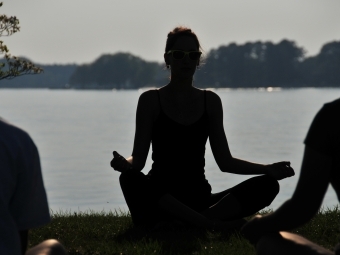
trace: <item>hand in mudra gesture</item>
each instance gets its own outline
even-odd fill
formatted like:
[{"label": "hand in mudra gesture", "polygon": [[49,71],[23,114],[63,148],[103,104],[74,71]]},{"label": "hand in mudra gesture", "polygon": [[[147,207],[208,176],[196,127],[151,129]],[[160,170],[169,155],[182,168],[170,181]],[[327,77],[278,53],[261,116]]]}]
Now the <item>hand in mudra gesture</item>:
[{"label": "hand in mudra gesture", "polygon": [[293,169],[290,165],[290,162],[278,162],[272,164],[266,165],[267,171],[266,175],[267,174],[271,176],[277,180],[281,180],[295,175],[295,173]]},{"label": "hand in mudra gesture", "polygon": [[111,167],[115,170],[124,173],[122,172],[126,172],[132,170],[132,166],[125,158],[115,151],[113,151],[113,158],[110,163]]}]

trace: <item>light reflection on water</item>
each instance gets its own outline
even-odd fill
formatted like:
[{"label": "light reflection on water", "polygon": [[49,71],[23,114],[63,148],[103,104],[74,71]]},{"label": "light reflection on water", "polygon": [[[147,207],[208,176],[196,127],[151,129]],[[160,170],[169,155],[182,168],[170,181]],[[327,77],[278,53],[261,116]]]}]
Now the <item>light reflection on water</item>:
[{"label": "light reflection on water", "polygon": [[[120,209],[127,210],[118,182],[119,173],[112,170],[109,165],[112,151],[116,150],[125,156],[130,155],[132,150],[135,120],[135,112],[139,95],[144,90],[126,91],[85,91],[63,90],[16,90],[0,89],[0,116],[30,133],[40,151],[44,179],[50,205],[53,211],[84,211],[90,209],[96,211]],[[291,162],[297,174],[291,178],[281,181],[281,191],[270,207],[275,209],[293,193],[299,174],[303,150],[303,140],[314,116],[324,103],[340,97],[340,89],[302,89],[282,90],[278,88],[267,89],[233,90],[227,89],[213,90],[221,97],[224,109],[224,125],[230,148],[234,157],[261,163],[270,163],[287,160]],[[208,141],[206,156],[206,175],[213,188],[213,193],[235,185],[248,177],[220,172],[215,162]],[[333,207],[337,202],[334,190],[330,188],[324,200],[324,206]],[[151,166],[150,157],[143,172],[147,172]]]}]

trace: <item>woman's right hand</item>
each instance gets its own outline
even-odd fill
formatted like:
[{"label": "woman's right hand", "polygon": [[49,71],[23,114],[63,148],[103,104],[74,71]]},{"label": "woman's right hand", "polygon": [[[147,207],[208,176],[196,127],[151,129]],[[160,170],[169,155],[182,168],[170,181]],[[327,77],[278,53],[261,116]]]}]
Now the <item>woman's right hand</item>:
[{"label": "woman's right hand", "polygon": [[277,180],[281,180],[285,178],[291,177],[295,175],[294,169],[290,166],[290,162],[279,162],[271,164],[265,166],[266,168],[266,174],[270,175],[271,176],[275,179]]},{"label": "woman's right hand", "polygon": [[132,166],[125,158],[115,151],[113,151],[113,155],[114,157],[111,161],[110,163],[111,167],[115,170],[123,173],[126,172],[130,171],[134,168]]}]

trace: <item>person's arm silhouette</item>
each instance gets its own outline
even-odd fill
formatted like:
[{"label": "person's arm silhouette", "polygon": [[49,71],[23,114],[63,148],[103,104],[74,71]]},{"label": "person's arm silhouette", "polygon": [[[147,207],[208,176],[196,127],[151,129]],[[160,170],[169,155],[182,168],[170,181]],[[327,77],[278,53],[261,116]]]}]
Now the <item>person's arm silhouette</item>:
[{"label": "person's arm silhouette", "polygon": [[212,151],[216,161],[221,171],[226,172],[249,175],[252,174],[266,174],[271,176],[277,180],[280,180],[295,175],[294,170],[290,166],[290,162],[278,162],[273,164],[265,165],[248,162],[244,160],[239,159],[232,157],[224,130],[223,125],[223,113],[222,104],[221,100],[218,95],[214,93],[209,91],[207,98],[207,106],[209,117],[210,130],[209,133],[209,139]]},{"label": "person's arm silhouette", "polygon": [[273,213],[262,217],[257,216],[243,227],[242,232],[252,243],[257,244],[257,249],[260,254],[333,254],[333,253],[299,235],[293,234],[285,231],[296,228],[308,222],[318,211],[322,203],[325,194],[330,183],[331,183],[340,198],[340,173],[339,169],[340,163],[340,121],[339,117],[340,109],[340,98],[331,103],[325,104],[315,117],[305,140],[305,148],[299,180],[292,197]]}]

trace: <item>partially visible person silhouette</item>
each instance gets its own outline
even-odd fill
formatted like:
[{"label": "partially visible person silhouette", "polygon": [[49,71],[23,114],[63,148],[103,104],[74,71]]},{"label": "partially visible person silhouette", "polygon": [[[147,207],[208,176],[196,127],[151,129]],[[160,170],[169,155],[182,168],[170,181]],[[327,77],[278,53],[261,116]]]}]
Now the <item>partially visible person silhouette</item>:
[{"label": "partially visible person silhouette", "polygon": [[[305,142],[305,148],[301,171],[298,183],[292,198],[288,200],[279,208],[273,213],[262,217],[258,216],[253,219],[243,227],[242,231],[247,238],[256,245],[257,253],[262,255],[271,254],[334,254],[334,253],[298,235],[284,231],[290,230],[298,227],[308,222],[318,211],[321,205],[329,184],[331,184],[336,191],[338,199],[340,199],[340,98],[330,103],[325,104],[315,117],[308,132]],[[340,249],[336,247],[336,254],[340,254]]]},{"label": "partially visible person silhouette", "polygon": [[[237,227],[245,216],[251,215],[270,204],[279,191],[278,180],[294,175],[294,171],[290,166],[290,162],[282,162],[266,165],[252,163],[232,157],[224,131],[222,103],[218,95],[211,91],[201,90],[193,86],[193,75],[200,64],[201,52],[200,44],[195,33],[185,27],[177,27],[168,34],[166,44],[164,56],[165,63],[171,74],[170,83],[159,89],[146,91],[140,96],[137,108],[135,138],[132,156],[126,159],[116,153],[110,165],[116,170],[121,171],[120,180],[121,187],[135,225],[146,224],[153,224],[174,219],[197,226],[211,228],[217,227],[226,229]],[[204,174],[205,158],[205,147],[208,136],[213,154],[221,171],[237,174],[252,175],[261,175],[249,179],[236,186],[214,194]],[[153,163],[151,171],[146,175],[141,172],[145,165],[149,149],[152,142],[152,155]]]},{"label": "partially visible person silhouette", "polygon": [[28,233],[29,229],[40,226],[49,222],[50,218],[49,209],[40,166],[40,161],[37,149],[34,143],[28,134],[24,131],[8,123],[0,118],[0,221],[0,255],[17,255],[22,254],[33,255],[38,254],[42,255],[53,254],[67,254],[62,245],[57,240],[47,240],[27,251]]}]

